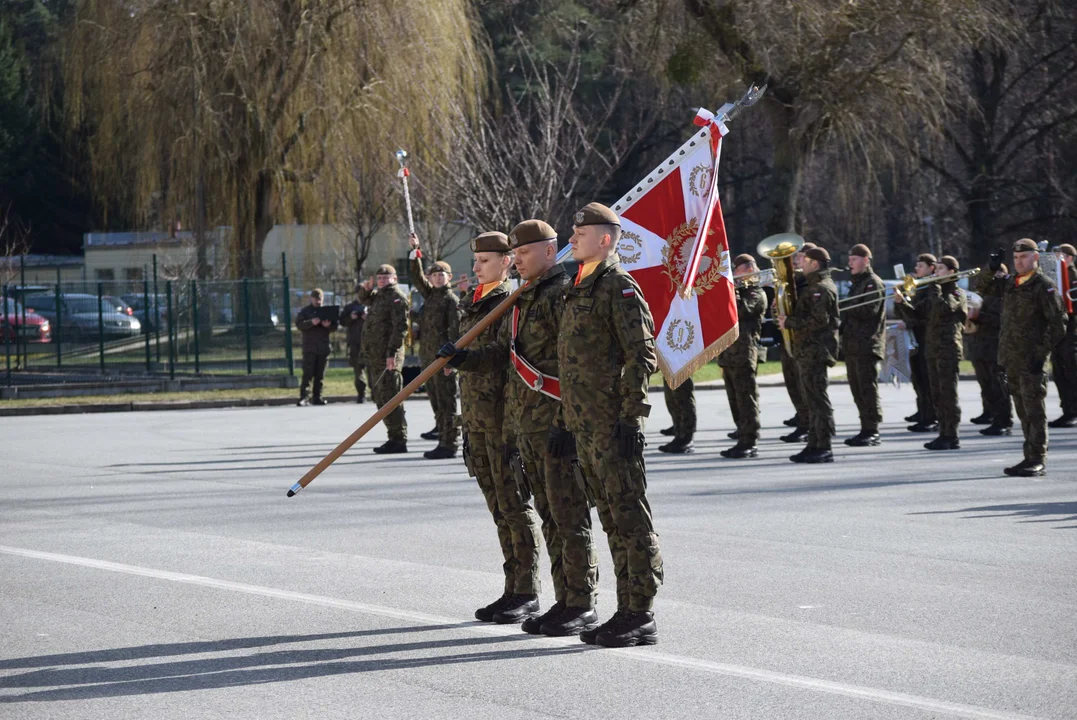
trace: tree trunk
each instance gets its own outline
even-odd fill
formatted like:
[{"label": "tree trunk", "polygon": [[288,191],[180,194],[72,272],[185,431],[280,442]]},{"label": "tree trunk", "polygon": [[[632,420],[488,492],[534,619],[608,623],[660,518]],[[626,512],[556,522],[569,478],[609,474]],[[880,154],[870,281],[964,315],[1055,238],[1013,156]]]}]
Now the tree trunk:
[{"label": "tree trunk", "polygon": [[765,208],[765,230],[767,235],[795,231],[797,216],[797,201],[804,153],[793,133],[794,112],[791,107],[765,95],[761,104],[766,113],[771,125],[773,136],[772,170]]}]

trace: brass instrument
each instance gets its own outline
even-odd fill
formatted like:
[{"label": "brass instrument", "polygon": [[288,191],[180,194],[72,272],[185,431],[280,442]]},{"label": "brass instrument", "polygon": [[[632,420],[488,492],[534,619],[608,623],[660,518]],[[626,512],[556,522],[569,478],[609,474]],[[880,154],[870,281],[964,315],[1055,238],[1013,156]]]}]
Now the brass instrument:
[{"label": "brass instrument", "polygon": [[868,292],[850,296],[838,302],[840,312],[871,304],[885,299],[892,291],[894,295],[900,294],[907,299],[911,299],[919,288],[932,284],[943,282],[955,281],[978,274],[980,268],[974,268],[945,276],[929,276],[918,278],[912,275],[906,275],[902,280],[900,285],[892,287],[882,287]]},{"label": "brass instrument", "polygon": [[[800,235],[793,233],[781,233],[766,237],[757,245],[757,253],[770,259],[773,266],[776,305],[779,316],[789,317],[793,312],[796,301],[796,289],[792,256],[802,248],[805,241]],[[791,352],[793,341],[792,331],[783,329],[782,334],[787,352]]]},{"label": "brass instrument", "polygon": [[773,287],[775,280],[775,272],[773,268],[769,268],[737,276],[734,276],[734,286],[739,288],[749,286]]}]

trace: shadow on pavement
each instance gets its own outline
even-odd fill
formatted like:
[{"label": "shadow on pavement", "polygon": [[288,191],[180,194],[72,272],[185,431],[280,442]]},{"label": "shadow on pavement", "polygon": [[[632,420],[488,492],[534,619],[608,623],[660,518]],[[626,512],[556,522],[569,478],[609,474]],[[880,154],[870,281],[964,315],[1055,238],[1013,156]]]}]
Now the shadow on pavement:
[{"label": "shadow on pavement", "polygon": [[[1020,523],[1056,523],[1077,522],[1077,502],[1056,502],[1052,503],[1024,503],[973,507],[958,510],[930,511],[910,513],[912,515],[929,515],[979,513],[968,515],[963,519],[1020,518]],[[1077,529],[1077,525],[1060,526],[1055,529]]]},{"label": "shadow on pavement", "polygon": [[[497,649],[490,646],[534,642],[535,638],[521,633],[513,636],[446,639],[359,647],[283,650],[120,667],[76,667],[53,669],[50,657],[19,659],[6,664],[32,661],[40,668],[23,674],[0,678],[0,689],[47,688],[17,695],[0,696],[0,703],[49,702],[190,691],[289,681],[354,673],[376,672],[479,662],[495,662],[575,654],[593,649],[586,645]],[[53,656],[63,662],[101,663],[107,659],[120,660],[181,654],[222,652],[287,642],[300,642],[397,632],[412,632],[443,628],[466,628],[466,624],[447,626],[432,626],[322,635],[237,639],[212,642],[159,645]],[[474,652],[450,654],[427,654],[417,657],[374,657],[357,661],[351,658],[456,648],[469,646],[492,647]]]}]

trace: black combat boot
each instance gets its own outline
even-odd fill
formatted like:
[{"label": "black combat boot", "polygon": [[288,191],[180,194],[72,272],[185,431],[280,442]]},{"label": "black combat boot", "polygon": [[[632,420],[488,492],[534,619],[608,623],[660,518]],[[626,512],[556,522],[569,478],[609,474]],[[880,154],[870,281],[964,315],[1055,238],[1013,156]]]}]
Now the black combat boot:
[{"label": "black combat boot", "polygon": [[1077,427],[1077,416],[1069,413],[1064,413],[1063,415],[1056,419],[1049,422],[1047,427],[1054,428],[1072,428]]},{"label": "black combat boot", "polygon": [[720,455],[725,458],[736,459],[752,458],[757,456],[757,448],[754,442],[739,441],[734,447],[721,451]]},{"label": "black combat boot", "polygon": [[919,410],[911,415],[904,418],[905,421],[911,423],[920,423],[920,416]]},{"label": "black combat boot", "polygon": [[669,436],[671,437],[675,435],[675,429],[672,425],[670,427],[660,430],[660,434],[664,436]]},{"label": "black combat boot", "polygon": [[1026,459],[1017,465],[1012,467],[1004,468],[1005,475],[1017,477],[1038,477],[1046,475],[1046,471],[1045,466],[1041,463],[1030,461]]},{"label": "black combat boot", "polygon": [[735,440],[739,440],[739,431],[734,430],[726,434],[729,439]]},{"label": "black combat boot", "polygon": [[448,459],[456,457],[456,451],[455,449],[439,445],[435,449],[424,452],[424,458],[431,459]]},{"label": "black combat boot", "polygon": [[565,637],[579,634],[583,631],[598,627],[599,623],[597,612],[594,608],[566,607],[558,615],[543,621],[540,627],[542,634],[551,637]]},{"label": "black combat boot", "polygon": [[439,440],[439,433],[437,428],[435,428],[430,431],[426,432],[420,434],[420,437],[425,440]]},{"label": "black combat boot", "polygon": [[941,435],[934,440],[924,444],[924,448],[931,450],[951,450],[960,449],[960,443],[957,437],[947,437]]},{"label": "black combat boot", "polygon": [[993,423],[993,418],[988,412],[984,411],[981,415],[970,419],[970,422],[975,425],[989,425]]},{"label": "black combat boot", "polygon": [[805,442],[808,437],[808,430],[801,428],[795,428],[792,432],[787,435],[780,437],[780,440],[787,443],[794,443]]},{"label": "black combat boot", "polygon": [[795,428],[799,426],[799,419],[796,415],[791,418],[787,419],[783,421],[783,425],[790,427],[794,427]]},{"label": "black combat boot", "polygon": [[817,448],[813,448],[802,454],[800,460],[793,460],[796,462],[811,464],[829,463],[833,461],[833,452],[829,449]]},{"label": "black combat boot", "polygon": [[859,434],[844,441],[846,445],[854,447],[878,446],[881,441],[880,435],[877,431],[867,430],[862,430]]},{"label": "black combat boot", "polygon": [[382,445],[374,448],[373,452],[377,454],[398,454],[407,452],[406,442],[389,440]]},{"label": "black combat boot", "polygon": [[657,628],[652,612],[627,612],[616,625],[597,634],[596,644],[606,647],[626,647],[640,645],[653,645],[657,643]]},{"label": "black combat boot", "polygon": [[319,396],[314,396],[311,401],[311,405],[318,406],[323,406],[327,404],[327,403],[323,398]]},{"label": "black combat boot", "polygon": [[557,619],[557,616],[565,610],[565,605],[561,602],[557,602],[544,613],[540,615],[532,615],[523,621],[521,628],[525,633],[535,635],[542,634],[540,629],[543,624],[548,621]]},{"label": "black combat boot", "polygon": [[596,638],[600,633],[618,625],[623,617],[626,615],[626,611],[617,610],[606,622],[592,628],[582,630],[579,635],[582,642],[592,645],[596,643]]},{"label": "black combat boot", "polygon": [[528,617],[539,612],[539,600],[537,595],[526,595],[516,594],[509,597],[499,610],[494,613],[492,619],[496,624],[509,624],[520,623]]},{"label": "black combat boot", "polygon": [[306,395],[301,395],[296,405],[300,407],[308,406],[310,404],[309,400]]},{"label": "black combat boot", "polygon": [[810,453],[814,451],[814,448],[807,446],[799,452],[789,458],[791,462],[800,463],[805,462],[804,458]]},{"label": "black combat boot", "polygon": [[692,454],[694,451],[694,446],[690,438],[674,438],[672,441],[658,448],[660,452],[674,454]]},{"label": "black combat boot", "polygon": [[501,609],[501,608],[510,596],[507,592],[493,602],[476,610],[474,614],[475,618],[481,621],[488,622],[492,621],[494,613]]},{"label": "black combat boot", "polygon": [[986,436],[1008,436],[1012,434],[1012,424],[993,424],[980,430],[979,433]]},{"label": "black combat boot", "polygon": [[917,422],[906,429],[911,432],[921,433],[936,432],[939,430],[939,426],[937,422],[927,423]]}]

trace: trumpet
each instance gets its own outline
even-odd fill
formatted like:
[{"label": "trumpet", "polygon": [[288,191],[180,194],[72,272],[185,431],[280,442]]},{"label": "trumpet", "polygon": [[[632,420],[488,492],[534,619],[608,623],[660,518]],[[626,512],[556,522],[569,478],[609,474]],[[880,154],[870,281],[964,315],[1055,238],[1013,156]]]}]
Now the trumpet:
[{"label": "trumpet", "polygon": [[775,280],[775,272],[773,267],[737,276],[734,276],[734,286],[739,288],[750,286],[773,287]]},{"label": "trumpet", "polygon": [[892,287],[882,287],[865,293],[861,293],[845,298],[838,303],[839,312],[875,303],[885,299],[892,294],[900,294],[907,299],[911,299],[918,289],[931,284],[954,281],[973,276],[980,272],[980,267],[967,270],[944,276],[930,276],[919,278],[912,275],[906,275],[902,280],[900,285]]}]

